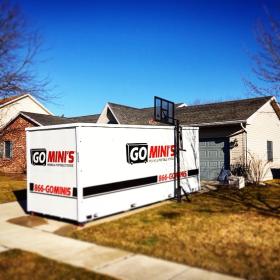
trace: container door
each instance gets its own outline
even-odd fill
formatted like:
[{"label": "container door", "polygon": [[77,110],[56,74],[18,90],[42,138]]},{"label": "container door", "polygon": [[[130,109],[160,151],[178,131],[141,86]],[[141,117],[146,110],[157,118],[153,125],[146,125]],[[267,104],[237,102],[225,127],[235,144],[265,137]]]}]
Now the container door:
[{"label": "container door", "polygon": [[76,220],[77,216],[77,197],[76,174],[76,162],[77,158],[76,143],[76,132],[75,128],[65,128],[61,129],[29,131],[27,131],[27,162],[28,166],[27,170],[28,174],[28,211],[31,211],[54,216],[62,218],[66,218]]}]

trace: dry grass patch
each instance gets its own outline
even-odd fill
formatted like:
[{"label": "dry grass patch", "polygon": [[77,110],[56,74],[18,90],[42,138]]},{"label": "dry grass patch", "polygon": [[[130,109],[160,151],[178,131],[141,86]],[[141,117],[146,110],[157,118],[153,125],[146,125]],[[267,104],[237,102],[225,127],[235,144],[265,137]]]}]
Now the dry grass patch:
[{"label": "dry grass patch", "polygon": [[13,202],[11,201],[22,200],[27,197],[26,196],[26,183],[25,178],[21,175],[13,175],[9,176],[1,174],[0,175],[0,203]]},{"label": "dry grass patch", "polygon": [[263,186],[257,187],[252,186],[241,190],[223,188],[212,192],[192,196],[191,203],[185,202],[178,204],[176,202],[111,222],[87,228],[83,230],[68,232],[68,236],[83,240],[111,246],[139,253],[150,255],[207,269],[250,279],[278,279],[280,271],[280,188]]},{"label": "dry grass patch", "polygon": [[66,225],[61,227],[54,232],[55,234],[63,236],[67,236],[71,235],[71,234],[74,230],[78,229],[78,227],[74,225],[70,224],[68,225]]},{"label": "dry grass patch", "polygon": [[275,186],[279,186],[280,188],[280,179],[275,179],[271,180],[265,181],[265,184]]},{"label": "dry grass patch", "polygon": [[97,280],[114,279],[114,278],[89,271],[81,268],[73,267],[69,265],[57,262],[35,254],[23,251],[16,249],[12,250],[6,251],[0,254],[0,279],[3,280],[31,280],[29,279],[36,280],[48,279],[52,280],[71,279],[86,279]]}]

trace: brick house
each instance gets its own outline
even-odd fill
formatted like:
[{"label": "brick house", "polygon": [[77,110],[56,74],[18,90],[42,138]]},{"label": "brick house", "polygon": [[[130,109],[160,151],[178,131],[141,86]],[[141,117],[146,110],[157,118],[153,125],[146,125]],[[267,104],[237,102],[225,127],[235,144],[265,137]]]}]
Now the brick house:
[{"label": "brick house", "polygon": [[[1,131],[0,140],[0,171],[4,172],[6,170],[14,170],[14,164],[11,160],[13,150],[13,157],[17,158],[18,153],[21,153],[25,146],[22,142],[21,144],[22,132],[18,136],[18,131],[21,131],[21,127],[27,126],[27,122],[24,118],[16,122],[12,122],[18,114],[22,111],[28,111],[34,113],[38,113],[44,115],[48,115],[52,116],[52,113],[46,108],[37,100],[29,94],[21,94],[23,95],[12,96],[4,98],[0,100],[0,127]],[[25,163],[21,160],[18,160],[17,165],[19,170],[22,170]],[[19,151],[13,149],[13,145],[19,147]]]},{"label": "brick house", "polygon": [[0,136],[0,172],[7,173],[25,173],[26,169],[26,139],[25,128],[30,127],[62,124],[78,122],[94,122],[98,119],[99,115],[93,115],[77,117],[70,118],[60,117],[55,116],[51,115],[41,114],[29,112],[20,112],[2,128]]},{"label": "brick house", "polygon": [[[246,99],[190,106],[177,106],[175,112],[175,117],[180,120],[182,125],[199,127],[200,161],[201,179],[215,180],[223,167],[227,169],[232,169],[249,163],[250,157],[254,157],[269,163],[264,179],[271,179],[275,173],[278,173],[280,168],[280,108],[274,96],[263,97]],[[156,124],[153,120],[153,108],[137,108],[111,103],[107,103],[104,108],[97,122],[98,123],[143,125]]]}]

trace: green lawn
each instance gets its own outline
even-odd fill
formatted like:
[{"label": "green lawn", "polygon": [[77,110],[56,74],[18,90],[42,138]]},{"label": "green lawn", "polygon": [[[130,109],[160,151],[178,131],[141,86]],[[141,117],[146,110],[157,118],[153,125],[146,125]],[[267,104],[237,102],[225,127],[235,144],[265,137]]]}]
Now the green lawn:
[{"label": "green lawn", "polygon": [[117,220],[80,230],[73,230],[63,234],[79,239],[119,248],[134,252],[141,253],[219,272],[233,275],[250,279],[279,279],[280,271],[280,187],[272,186],[250,186],[241,190],[224,188],[206,193],[193,195],[190,202],[184,202],[180,204],[174,202],[149,210]]},{"label": "green lawn", "polygon": [[74,267],[45,258],[35,254],[23,251],[16,249],[11,250],[0,253],[0,280],[42,280],[46,279],[50,280],[54,280],[71,279],[71,280],[80,279],[96,280],[115,279],[110,277],[92,272],[81,268]]},{"label": "green lawn", "polygon": [[12,202],[13,201],[26,199],[26,182],[23,176],[21,175],[11,175],[11,176],[0,174],[0,203]]}]

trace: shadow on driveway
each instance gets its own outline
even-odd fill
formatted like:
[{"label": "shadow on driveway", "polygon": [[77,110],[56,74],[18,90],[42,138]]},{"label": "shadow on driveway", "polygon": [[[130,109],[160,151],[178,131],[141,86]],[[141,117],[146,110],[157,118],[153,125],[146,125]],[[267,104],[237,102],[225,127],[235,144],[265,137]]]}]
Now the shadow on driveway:
[{"label": "shadow on driveway", "polygon": [[14,194],[17,200],[17,201],[21,207],[23,211],[27,214],[27,193],[26,189],[21,189],[23,190],[17,190],[13,191]]}]

